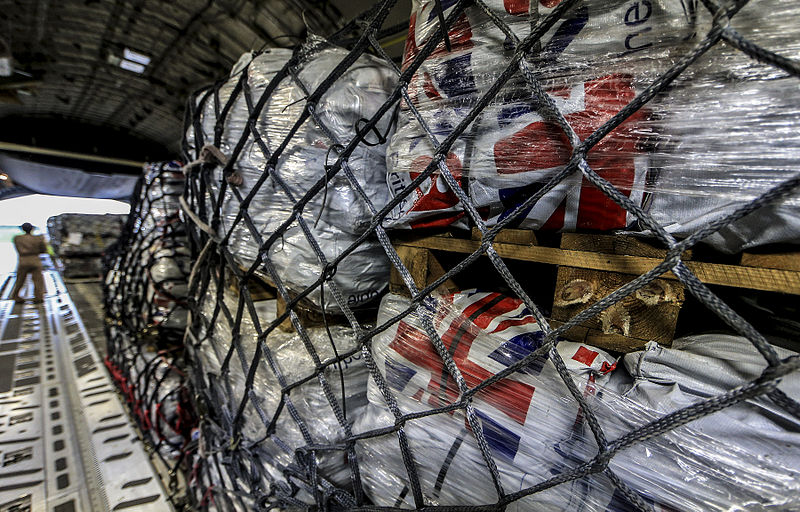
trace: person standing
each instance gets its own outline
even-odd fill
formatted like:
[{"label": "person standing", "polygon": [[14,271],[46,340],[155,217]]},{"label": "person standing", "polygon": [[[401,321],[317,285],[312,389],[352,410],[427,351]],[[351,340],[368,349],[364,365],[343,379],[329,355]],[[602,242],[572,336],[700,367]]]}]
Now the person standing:
[{"label": "person standing", "polygon": [[24,299],[20,295],[29,274],[32,278],[34,286],[34,303],[42,303],[45,289],[42,271],[42,264],[38,254],[47,253],[47,247],[43,235],[32,235],[33,226],[26,222],[19,227],[26,233],[14,237],[13,242],[19,256],[15,284],[12,293],[12,297],[16,303],[23,303]]}]

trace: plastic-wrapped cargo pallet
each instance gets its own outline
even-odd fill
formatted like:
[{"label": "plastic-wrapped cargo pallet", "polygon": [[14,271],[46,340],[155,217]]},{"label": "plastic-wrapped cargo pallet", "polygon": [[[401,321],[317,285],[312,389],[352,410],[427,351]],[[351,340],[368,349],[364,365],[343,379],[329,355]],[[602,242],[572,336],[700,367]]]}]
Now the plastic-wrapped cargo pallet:
[{"label": "plastic-wrapped cargo pallet", "polygon": [[[729,45],[717,45],[659,94],[593,146],[586,163],[672,234],[684,237],[712,221],[719,219],[798,172],[798,136],[793,127],[797,119],[796,80],[782,70],[764,65]],[[696,34],[708,32],[710,19],[695,2],[652,1],[589,2],[573,9],[547,32],[526,63],[576,136],[573,142],[584,141],[697,44]],[[529,94],[521,73],[510,80],[452,147],[445,163],[489,225],[504,220],[514,208],[542,189],[571,160],[570,140],[542,106],[540,98]],[[488,13],[476,6],[466,8],[449,30],[452,52],[435,51],[412,77],[408,94],[431,134],[443,141],[505,69],[513,47],[491,17],[501,18],[521,39],[530,32],[531,22],[549,14],[560,2],[521,2],[487,3]],[[575,172],[547,192],[509,225],[549,229],[638,229],[637,218]],[[704,240],[729,252],[770,242],[800,242],[800,203],[796,199],[773,204]],[[465,222],[463,205],[441,176],[434,174],[396,207],[387,225],[415,228]],[[748,6],[736,15],[736,29],[755,36],[754,42],[778,50],[783,57],[800,57],[800,46],[794,26],[798,10],[790,3],[771,1],[765,7]],[[430,162],[435,146],[406,103],[401,110],[399,125],[388,150],[389,178],[393,190],[403,189]],[[406,68],[438,26],[434,1],[415,1],[404,59]]]},{"label": "plastic-wrapped cargo pallet", "polygon": [[[370,213],[344,176],[336,176],[325,184],[325,192],[312,200],[303,214],[304,223],[294,220],[293,203],[323,176],[326,168],[349,141],[358,124],[372,116],[386,99],[394,84],[390,67],[371,57],[363,56],[320,99],[315,111],[316,118],[297,128],[293,123],[305,108],[302,101],[335,67],[348,52],[316,39],[312,39],[296,53],[286,49],[269,49],[255,56],[246,53],[218,92],[221,103],[232,101],[227,117],[221,119],[215,114],[216,104],[207,94],[201,98],[197,124],[187,132],[190,149],[198,149],[201,140],[216,143],[226,155],[238,150],[239,159],[232,168],[242,183],[220,189],[222,167],[217,170],[207,192],[220,203],[219,234],[230,237],[229,250],[242,265],[249,266],[256,260],[260,243],[285,226],[290,226],[281,233],[281,243],[272,247],[269,258],[284,285],[294,292],[300,292],[317,280],[325,268],[319,257],[320,252],[330,259],[339,257],[347,247],[357,240],[369,225]],[[346,257],[347,264],[340,267],[334,280],[350,307],[358,307],[371,301],[385,288],[390,264],[376,241],[366,241]],[[348,170],[380,209],[389,198],[385,183],[385,144],[373,144],[361,144],[349,158]],[[265,90],[273,91],[256,121],[262,138],[248,138],[242,147],[237,147],[252,108]],[[271,158],[279,142],[296,127],[294,138],[275,163]],[[251,195],[247,220],[237,217],[241,199]],[[316,307],[322,303],[324,292],[318,290],[307,297]],[[391,120],[383,119],[375,129],[378,134],[387,134]],[[340,310],[329,291],[325,307],[332,312]],[[217,123],[224,123],[221,140],[215,140],[214,131]],[[246,93],[239,93],[240,82],[247,84]]]},{"label": "plastic-wrapped cargo pallet", "polygon": [[190,267],[188,242],[183,222],[179,216],[179,198],[184,186],[184,177],[177,162],[147,165],[140,189],[140,197],[132,209],[132,220],[115,248],[106,279],[107,284],[115,287],[115,293],[110,295],[113,305],[111,311],[126,323],[130,332],[136,333],[154,325],[179,330],[185,327],[187,284]]},{"label": "plastic-wrapped cargo pallet", "polygon": [[[800,84],[791,27],[800,13],[781,2],[769,6],[641,0],[483,1],[414,2],[403,67],[393,67],[377,40],[393,1],[386,0],[325,42],[313,37],[295,51],[271,50],[243,57],[226,79],[195,94],[188,103],[186,213],[195,262],[189,285],[191,312],[186,338],[193,390],[201,414],[190,480],[197,509],[520,510],[646,511],[657,510],[790,510],[800,507],[800,355],[775,348],[684,265],[682,252],[703,240],[727,251],[772,241],[798,241],[792,223],[800,186],[794,136],[800,117],[788,91]],[[662,263],[555,328],[526,290],[545,280],[507,267],[492,242],[500,227],[645,231],[670,250]],[[739,336],[687,337],[622,356],[560,338],[568,329],[602,312],[669,271],[695,299]],[[474,226],[484,235],[477,249],[453,265],[423,293],[393,246],[387,229],[455,226]],[[497,275],[497,291],[428,292],[452,277],[470,281],[471,266],[484,254]],[[392,264],[410,296],[383,294]],[[271,280],[283,305],[256,295],[256,279]],[[382,295],[376,318],[358,310],[369,299]],[[766,218],[777,229],[746,232]],[[319,322],[301,314],[302,306],[317,309]],[[355,41],[348,52],[333,45],[339,39]]]},{"label": "plastic-wrapped cargo pallet", "polygon": [[[553,361],[543,352],[513,376],[474,394],[472,407],[501,477],[494,482],[484,463],[478,439],[469,433],[476,425],[462,413],[427,415],[404,430],[415,459],[425,499],[444,505],[466,505],[497,501],[497,484],[512,493],[578,468],[599,449],[577,405]],[[800,421],[783,415],[792,431],[773,424],[760,447],[741,434],[767,424],[771,410],[741,415],[737,426],[713,416],[707,419],[701,432],[687,426],[641,445],[630,446],[613,458],[608,467],[627,485],[640,490],[645,502],[664,510],[729,510],[738,506],[797,506],[796,499],[786,493],[798,487],[800,455]],[[427,319],[413,314],[372,340],[372,351],[386,387],[397,395],[396,405],[404,413],[421,413],[457,403],[459,384],[448,375],[425,330],[432,324],[470,389],[543,347],[544,334],[522,302],[494,293],[472,291],[440,298]],[[598,422],[611,440],[658,417],[653,405],[665,412],[671,409],[648,399],[645,383],[637,382],[637,393],[630,395],[628,379],[620,374],[612,387],[608,381],[618,362],[602,350],[562,340],[556,347],[562,365],[581,395],[596,412]],[[381,506],[414,505],[396,435],[387,435],[363,442],[362,473],[370,497]],[[599,474],[524,497],[512,505],[511,510],[627,510],[608,475]],[[370,408],[356,423],[355,432],[393,427],[395,418],[375,380],[369,386]],[[378,324],[409,308],[409,301],[390,294],[384,298]],[[725,366],[723,353],[710,348],[706,369]],[[673,382],[683,382],[692,374],[687,367],[673,369]],[[736,460],[735,474],[711,470]],[[721,370],[717,375],[733,386],[745,380],[727,377]],[[788,453],[769,444],[782,441]],[[691,357],[675,349],[677,359]],[[797,396],[795,384],[790,389]]]},{"label": "plastic-wrapped cargo pallet", "polygon": [[107,214],[103,215],[85,214],[62,214],[48,219],[47,223],[50,242],[54,251],[64,265],[63,273],[65,277],[97,277],[102,275],[103,271],[102,262],[104,253],[118,238],[127,219],[126,215]]},{"label": "plastic-wrapped cargo pallet", "polygon": [[107,323],[108,354],[105,364],[125,397],[141,430],[170,470],[171,485],[175,484],[178,470],[191,456],[188,448],[195,422],[183,355],[183,334],[186,324],[187,281],[190,270],[189,248],[184,224],[179,215],[179,198],[184,188],[184,179],[179,162],[148,163],[137,186],[129,220],[122,235],[108,255],[104,294]]},{"label": "plastic-wrapped cargo pallet", "polygon": [[[243,317],[238,331],[239,347],[232,343],[232,328],[222,311],[217,308],[217,289],[211,283],[200,303],[198,320],[201,326],[193,341],[203,347],[198,353],[200,376],[220,409],[209,411],[209,419],[213,418],[211,430],[204,431],[205,450],[211,454],[206,463],[231,465],[231,472],[246,471],[251,479],[240,484],[252,489],[253,497],[257,496],[257,488],[265,489],[295,472],[302,475],[308,463],[307,457],[314,457],[319,465],[319,478],[331,489],[349,487],[350,477],[345,449],[315,454],[302,453],[313,439],[329,442],[344,441],[343,426],[363,415],[366,405],[368,371],[360,354],[353,354],[342,361],[340,366],[329,366],[320,376],[300,385],[288,396],[282,396],[282,389],[288,383],[298,383],[313,375],[314,360],[304,344],[310,343],[320,359],[325,360],[358,349],[352,329],[342,326],[330,326],[329,330],[319,327],[306,330],[307,339],[295,333],[273,332],[265,338],[261,350],[269,365],[259,365],[250,378],[245,367],[258,351],[258,329],[248,316]],[[226,434],[236,417],[241,428],[239,443],[244,447],[234,458],[226,455],[230,440]],[[261,322],[275,320],[275,300],[254,302]],[[210,475],[210,481],[198,482],[201,495],[208,486],[225,487],[225,477]],[[331,409],[326,395],[341,398],[342,418],[337,418]],[[236,309],[237,297],[228,289],[223,290],[223,300],[229,309]],[[254,391],[245,407],[239,412],[240,398],[247,393],[249,377]],[[239,498],[232,501],[228,506],[241,499],[239,509],[251,509],[258,500]],[[268,428],[264,420],[283,407],[288,413],[278,416]],[[313,503],[312,490],[301,490],[298,498]],[[219,497],[220,503],[227,503],[227,498]]]}]

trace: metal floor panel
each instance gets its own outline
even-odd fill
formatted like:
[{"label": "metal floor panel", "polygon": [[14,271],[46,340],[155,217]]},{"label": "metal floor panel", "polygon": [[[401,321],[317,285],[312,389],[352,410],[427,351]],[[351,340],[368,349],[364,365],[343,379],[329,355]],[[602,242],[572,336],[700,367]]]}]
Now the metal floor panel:
[{"label": "metal floor panel", "polygon": [[14,275],[0,275],[0,512],[66,512],[134,510],[143,512],[172,510],[159,478],[91,341],[58,273],[47,269],[45,276],[47,291],[44,304],[16,304],[8,298]]}]

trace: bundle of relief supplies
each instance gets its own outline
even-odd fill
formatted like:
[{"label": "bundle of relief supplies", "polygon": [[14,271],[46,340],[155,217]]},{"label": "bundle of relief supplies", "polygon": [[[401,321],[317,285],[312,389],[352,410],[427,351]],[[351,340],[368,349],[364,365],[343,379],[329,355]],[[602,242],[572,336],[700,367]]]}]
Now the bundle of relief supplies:
[{"label": "bundle of relief supplies", "polygon": [[[628,443],[609,460],[609,472],[580,473],[600,449],[573,392],[581,396],[611,444],[675,410],[736,388],[757,377],[766,365],[746,339],[722,336],[676,340],[673,350],[653,345],[620,361],[605,351],[585,344],[561,341],[551,349],[538,322],[521,301],[501,294],[472,290],[431,298],[418,306],[392,293],[382,298],[378,326],[411,308],[412,313],[374,336],[368,346],[371,362],[364,359],[350,327],[309,328],[302,334],[271,331],[260,344],[255,319],[246,312],[238,328],[223,308],[235,312],[240,299],[226,288],[219,304],[216,284],[209,283],[200,305],[199,328],[188,338],[198,359],[194,370],[210,405],[200,440],[197,492],[226,510],[245,510],[267,502],[311,506],[322,493],[329,504],[354,503],[355,484],[375,506],[397,507],[490,505],[498,503],[497,485],[507,494],[521,492],[506,508],[516,510],[636,511],[624,489],[633,489],[640,502],[657,510],[790,510],[800,505],[800,422],[764,398],[748,400],[676,428]],[[469,390],[504,371],[506,375],[473,395],[469,410],[455,405],[462,396],[454,371]],[[255,301],[257,323],[266,325],[275,319],[274,301]],[[525,491],[576,469],[579,474],[535,493]],[[790,397],[798,398],[797,376],[779,385]],[[403,448],[396,431],[400,416],[407,448]],[[324,364],[344,353],[353,353],[339,365]],[[423,502],[415,501],[413,480],[418,482]],[[497,468],[494,479],[486,458]],[[445,364],[442,354],[447,353],[452,363]],[[509,366],[525,363],[507,374]],[[317,360],[326,368],[316,372]]]},{"label": "bundle of relief supplies", "polygon": [[108,310],[111,315],[118,317],[131,328],[133,336],[143,328],[155,326],[161,328],[184,329],[186,324],[186,302],[191,261],[185,226],[180,216],[179,198],[184,188],[184,179],[180,163],[173,161],[147,164],[138,189],[139,195],[132,209],[133,222],[129,223],[124,234],[116,248],[110,270],[106,276],[107,292],[109,296]]},{"label": "bundle of relief supplies", "polygon": [[[760,63],[727,44],[719,43],[683,72],[672,84],[619,125],[586,154],[587,164],[672,234],[684,237],[800,173],[800,136],[798,132],[798,79],[771,65]],[[711,28],[712,16],[701,3],[691,0],[606,0],[576,3],[540,40],[523,62],[580,140],[585,140],[699,43]],[[480,214],[490,225],[501,221],[565,167],[573,153],[568,137],[543,108],[543,103],[518,71],[454,143],[444,162]],[[398,125],[387,150],[388,184],[394,196],[422,172],[431,161],[435,151],[428,132],[441,143],[467,115],[507,67],[516,45],[477,5],[469,5],[448,30],[451,52],[442,41],[414,74],[409,85],[410,103],[401,103]],[[562,230],[642,230],[641,222],[575,171],[525,208],[508,227]],[[720,250],[731,252],[770,242],[800,242],[800,198],[796,195],[767,206],[705,240]],[[796,27],[800,9],[788,1],[749,2],[731,18],[731,26],[751,42],[790,58],[800,58],[800,38]],[[398,205],[384,224],[396,228],[466,226],[465,208],[437,170]],[[488,0],[484,4],[521,39],[559,5],[560,1]],[[403,66],[409,66],[429,38],[440,30],[435,0],[414,0]],[[444,1],[444,17],[452,14],[457,2]]]},{"label": "bundle of relief supplies", "polygon": [[149,318],[149,323],[171,328],[182,329],[186,324],[186,302],[188,291],[188,277],[192,266],[185,225],[180,216],[180,206],[179,199],[184,190],[185,179],[179,162],[172,161],[146,165],[143,187],[143,203],[147,209],[147,213],[142,219],[141,225],[135,226],[138,230],[138,236],[134,246],[142,251],[140,264],[144,267],[147,280],[146,293],[143,304],[149,304],[149,310],[145,313]]},{"label": "bundle of relief supplies", "polygon": [[[469,390],[528,357],[544,345],[545,336],[531,312],[518,299],[474,290],[428,300],[405,318],[372,339],[371,350],[381,377],[395,405],[390,408],[386,393],[372,378],[369,383],[367,412],[356,420],[355,434],[365,437],[356,444],[362,477],[368,496],[379,506],[419,507],[412,493],[412,471],[416,474],[425,504],[445,506],[490,505],[499,501],[496,483],[508,494],[525,490],[588,464],[599,452],[584,412],[563,379],[570,379],[593,413],[610,443],[676,409],[729,390],[756,378],[766,365],[745,339],[732,353],[730,340],[720,340],[729,350],[712,357],[718,344],[701,351],[707,359],[693,366],[689,341],[659,355],[652,345],[644,355],[631,354],[624,359],[635,382],[610,354],[588,345],[560,340],[551,354],[546,348],[516,371],[474,393],[470,409],[450,407],[462,397],[453,369],[439,354],[447,352]],[[775,406],[743,404],[629,445],[614,454],[608,468],[647,505],[659,510],[687,511],[789,509],[799,506],[800,421],[784,412],[778,415]],[[604,471],[562,481],[531,494],[523,493],[507,510],[544,510],[619,511],[636,509]],[[410,300],[388,294],[381,303],[378,325],[409,309]],[[396,407],[401,415],[417,415],[402,425],[409,451],[405,454],[392,427],[397,424]],[[475,430],[479,431],[497,471],[495,481]],[[737,352],[748,355],[741,366],[726,364],[726,358]],[[702,392],[680,397],[675,388],[685,385]],[[696,373],[701,365],[708,375],[689,378],[679,372],[691,369]],[[785,391],[798,398],[797,377]],[[563,363],[564,378],[555,367],[556,357]],[[730,374],[718,370],[735,368],[748,370]],[[438,350],[431,330],[442,340]]]},{"label": "bundle of relief supplies", "polygon": [[127,215],[112,214],[88,214],[66,213],[48,218],[47,222],[49,241],[55,253],[64,265],[63,273],[65,277],[95,277],[101,275],[103,270],[102,257],[106,251],[119,237],[127,219]]},{"label": "bundle of relief supplies", "polygon": [[191,431],[196,422],[191,404],[191,394],[187,386],[185,372],[176,366],[175,351],[157,352],[146,347],[140,347],[135,344],[125,343],[120,339],[126,336],[119,333],[113,346],[115,353],[106,359],[106,366],[126,399],[133,416],[148,439],[164,460],[178,460],[185,456],[185,449],[191,437]]},{"label": "bundle of relief supplies", "polygon": [[179,198],[185,188],[180,162],[171,161],[146,164],[137,185],[130,216],[117,243],[110,250],[104,290],[108,355],[105,364],[128,403],[132,413],[144,435],[164,461],[171,467],[182,463],[196,421],[191,402],[191,392],[182,355],[181,341],[186,324],[187,281],[191,263],[185,227],[179,216]]},{"label": "bundle of relief supplies", "polygon": [[[216,167],[209,186],[209,200],[221,217],[219,224],[220,239],[230,233],[228,248],[239,263],[248,267],[256,260],[262,243],[285,224],[292,214],[295,203],[325,176],[326,169],[335,162],[338,154],[355,136],[360,126],[375,114],[388,97],[396,82],[392,68],[382,60],[366,55],[362,56],[336,80],[315,105],[315,117],[308,119],[294,133],[272,168],[267,165],[272,153],[282,144],[305,109],[305,100],[347,55],[347,51],[313,37],[295,53],[288,49],[269,49],[255,55],[245,54],[233,69],[230,77],[217,92],[220,106],[233,101],[224,120],[219,117],[211,94],[198,99],[199,130],[189,128],[187,135],[190,150],[197,151],[205,144],[214,144],[230,159],[241,138],[245,141],[231,168],[238,178],[228,182],[222,194],[223,166]],[[324,267],[320,253],[328,263],[338,257],[366,231],[371,219],[370,211],[342,169],[314,196],[301,212],[305,227],[296,220],[280,233],[280,239],[271,245],[263,257],[269,259],[281,281],[293,293],[302,292],[322,275]],[[333,279],[349,307],[356,308],[374,300],[388,283],[389,262],[377,241],[370,237],[341,262]],[[356,148],[345,165],[378,210],[388,201],[385,160],[386,145],[372,135]],[[325,310],[336,311],[340,309],[329,290],[314,290],[308,298],[317,310],[325,297]],[[265,91],[271,91],[256,119],[257,137],[246,128],[251,108],[259,103]],[[258,186],[246,210],[251,226],[240,215],[241,201]],[[376,128],[382,135],[390,131],[390,116],[384,116]],[[215,124],[222,122],[221,140],[214,140]],[[247,81],[248,89],[236,89],[240,79]],[[272,89],[268,89],[274,79],[280,82]],[[210,210],[205,212],[210,220],[215,212]]]},{"label": "bundle of relief supplies", "polygon": [[[318,375],[303,381],[315,373],[315,359],[324,362],[357,347],[352,328],[336,325],[307,328],[302,335],[275,330],[265,337],[259,358],[254,358],[259,344],[256,322],[248,312],[244,314],[237,329],[221,308],[236,312],[239,296],[226,287],[218,303],[218,286],[211,281],[199,303],[198,327],[191,335],[195,362],[193,372],[203,383],[205,398],[211,404],[202,441],[205,452],[224,452],[231,469],[220,472],[213,461],[203,461],[210,485],[218,487],[219,492],[236,487],[248,488],[254,497],[256,486],[262,491],[276,485],[296,487],[295,499],[313,503],[314,490],[303,477],[308,477],[312,462],[321,484],[331,488],[349,488],[351,479],[346,450],[323,450],[310,457],[307,451],[309,446],[337,445],[346,438],[346,426],[362,416],[366,405],[368,371],[361,353],[356,353],[337,364],[328,366]],[[262,300],[253,303],[260,326],[264,328],[276,318],[276,300]],[[231,436],[241,439],[234,450],[229,452]],[[242,480],[236,470],[247,466],[248,477]],[[283,396],[285,385],[302,383]],[[232,423],[243,403],[241,423]],[[249,371],[253,371],[251,389],[246,388]],[[334,402],[338,408],[339,416],[332,406]]]}]

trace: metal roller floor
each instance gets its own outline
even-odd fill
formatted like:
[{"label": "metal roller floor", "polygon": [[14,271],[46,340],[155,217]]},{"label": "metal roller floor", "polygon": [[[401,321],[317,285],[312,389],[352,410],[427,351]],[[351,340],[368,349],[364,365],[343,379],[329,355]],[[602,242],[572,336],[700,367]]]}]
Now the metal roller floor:
[{"label": "metal roller floor", "polygon": [[[173,510],[161,482],[91,341],[59,273],[53,270],[45,270],[47,293],[43,304],[15,304],[9,297],[15,274],[0,274],[0,512],[67,512],[132,510],[145,512]],[[30,288],[25,296],[33,296]]]}]

